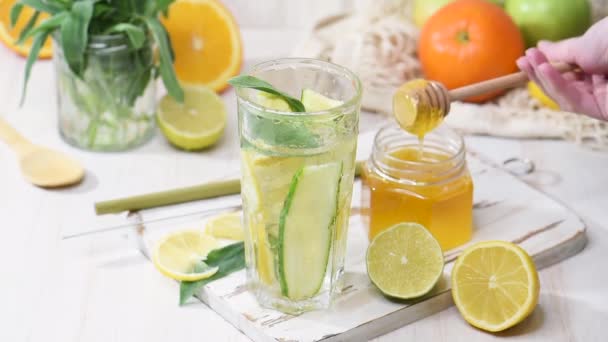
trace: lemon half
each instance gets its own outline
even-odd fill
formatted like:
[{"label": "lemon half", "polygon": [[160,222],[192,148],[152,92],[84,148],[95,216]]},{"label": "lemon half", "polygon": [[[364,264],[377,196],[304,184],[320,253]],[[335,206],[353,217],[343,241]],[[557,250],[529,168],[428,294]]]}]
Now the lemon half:
[{"label": "lemon half", "polygon": [[472,325],[483,330],[494,332],[502,331],[515,325],[523,320],[532,313],[538,301],[540,287],[538,275],[532,258],[520,247],[510,242],[498,241],[489,241],[475,244],[464,251],[457,260],[452,271],[452,294],[456,305],[465,320]]}]

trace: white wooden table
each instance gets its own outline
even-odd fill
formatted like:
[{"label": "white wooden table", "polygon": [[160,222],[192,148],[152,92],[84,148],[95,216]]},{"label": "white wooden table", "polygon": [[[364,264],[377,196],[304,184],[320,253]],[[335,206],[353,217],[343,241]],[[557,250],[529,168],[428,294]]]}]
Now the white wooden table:
[{"label": "white wooden table", "polygon": [[[226,166],[235,160],[237,148],[234,93],[224,94],[231,119],[220,148],[198,153],[186,153],[171,148],[159,134],[146,145],[127,153],[94,153],[73,149],[60,139],[56,125],[55,91],[52,62],[40,62],[34,68],[25,107],[18,109],[17,104],[21,89],[24,60],[0,46],[0,114],[33,141],[62,150],[80,159],[87,168],[87,180],[79,187],[57,191],[45,191],[27,184],[21,177],[12,152],[0,143],[0,341],[181,341],[247,341],[246,337],[201,303],[178,307],[178,285],[159,274],[149,262],[117,235],[61,242],[62,234],[89,229],[106,221],[98,221],[93,212],[93,201],[199,183],[211,179],[238,175],[236,169],[226,173]],[[452,308],[379,338],[378,341],[486,341],[510,336],[511,340],[607,341],[608,304],[608,153],[592,152],[561,141],[520,141],[471,136],[467,140],[468,146],[500,162],[511,157],[531,158],[538,170],[524,180],[565,203],[581,215],[588,225],[589,242],[583,253],[541,272],[542,286],[540,304],[529,320],[506,333],[494,336],[469,327]],[[292,30],[245,30],[243,34],[247,61],[275,58],[287,55],[303,32]]]}]

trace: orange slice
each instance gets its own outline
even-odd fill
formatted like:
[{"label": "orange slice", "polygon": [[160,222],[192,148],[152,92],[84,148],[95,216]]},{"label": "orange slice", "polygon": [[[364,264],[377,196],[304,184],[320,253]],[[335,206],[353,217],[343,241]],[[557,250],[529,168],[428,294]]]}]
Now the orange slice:
[{"label": "orange slice", "polygon": [[[18,20],[14,28],[10,28],[10,11],[13,5],[18,0],[0,0],[0,40],[10,49],[23,56],[28,56],[33,42],[33,38],[29,38],[21,45],[17,45],[15,44],[23,27],[24,27],[35,12],[29,7],[24,7]],[[47,40],[40,51],[39,58],[50,58],[52,54],[51,38]],[[41,13],[36,23],[38,23],[49,16],[45,13]]]},{"label": "orange slice", "polygon": [[218,0],[178,0],[169,7],[169,17],[161,19],[169,34],[175,54],[175,69],[178,79],[185,84],[205,85],[216,91],[223,91],[227,86],[227,81],[239,72],[242,59],[242,52],[240,32],[237,25],[229,11]]}]

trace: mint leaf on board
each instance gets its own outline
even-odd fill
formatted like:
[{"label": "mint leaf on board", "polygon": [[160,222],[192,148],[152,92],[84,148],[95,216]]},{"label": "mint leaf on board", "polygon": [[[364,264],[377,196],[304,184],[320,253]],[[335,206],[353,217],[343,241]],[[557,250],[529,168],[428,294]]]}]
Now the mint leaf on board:
[{"label": "mint leaf on board", "polygon": [[244,88],[250,88],[276,95],[282,99],[288,104],[292,111],[297,112],[306,112],[305,108],[301,101],[292,97],[291,96],[276,89],[269,83],[253,76],[248,75],[232,77],[228,82],[228,83],[235,87]]},{"label": "mint leaf on board", "polygon": [[245,267],[244,242],[238,242],[221,248],[215,249],[208,254],[205,260],[199,265],[195,266],[204,270],[204,267],[219,267],[219,270],[212,277],[192,282],[181,281],[180,285],[180,298],[179,302],[181,306],[190,298],[196,294],[203,286],[213,281],[224,277]]}]

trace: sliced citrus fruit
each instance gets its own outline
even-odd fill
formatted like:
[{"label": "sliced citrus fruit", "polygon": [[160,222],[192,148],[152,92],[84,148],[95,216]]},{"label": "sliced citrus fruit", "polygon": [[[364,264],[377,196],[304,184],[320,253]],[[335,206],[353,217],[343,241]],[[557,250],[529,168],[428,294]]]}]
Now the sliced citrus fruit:
[{"label": "sliced citrus fruit", "polygon": [[242,59],[242,52],[240,32],[236,23],[229,11],[218,0],[178,0],[170,6],[168,18],[161,19],[169,34],[175,54],[175,69],[178,79],[183,83],[207,85],[216,91],[220,91],[226,88],[228,79],[237,74],[240,68]]},{"label": "sliced citrus fruit", "polygon": [[559,110],[560,108],[558,104],[554,100],[544,93],[544,91],[534,81],[530,81],[527,86],[529,94],[534,98],[538,100],[540,103],[548,108],[555,110]]},{"label": "sliced citrus fruit", "polygon": [[425,295],[432,289],[441,277],[444,265],[443,255],[440,245],[430,232],[420,224],[414,223],[401,223],[389,228],[376,236],[369,245],[366,258],[368,275],[373,283],[387,296],[403,299],[410,299]]},{"label": "sliced citrus fruit", "polygon": [[264,107],[276,110],[283,111],[291,112],[292,111],[288,104],[284,99],[279,96],[272,94],[264,92],[258,92],[258,104]]},{"label": "sliced citrus fruit", "polygon": [[216,239],[198,230],[187,230],[172,233],[166,236],[159,241],[154,248],[152,259],[155,266],[162,274],[173,279],[181,281],[196,281],[210,277],[218,271],[218,267],[213,267],[209,268],[204,266],[203,262],[209,252],[220,246]]},{"label": "sliced citrus fruit", "polygon": [[205,231],[208,234],[216,238],[235,240],[241,241],[245,238],[241,221],[242,212],[236,212],[221,214],[212,218],[207,222]]},{"label": "sliced citrus fruit", "polygon": [[328,110],[332,108],[337,107],[343,104],[343,102],[338,100],[333,99],[325,96],[310,89],[303,89],[301,95],[301,102],[304,104],[306,111],[311,112]]},{"label": "sliced citrus fruit", "polygon": [[475,327],[488,331],[495,332],[504,330],[524,320],[534,309],[538,301],[540,287],[538,275],[533,260],[522,248],[509,242],[499,241],[489,241],[475,244],[464,251],[457,260],[452,271],[452,294],[456,305],[465,320]]},{"label": "sliced citrus fruit", "polygon": [[218,141],[223,134],[226,123],[226,113],[223,101],[213,90],[203,86],[183,86],[185,96],[183,104],[175,101],[171,96],[167,95],[162,98],[160,102],[157,117],[160,129],[165,136],[173,145],[186,150],[195,150],[205,148],[212,145]]},{"label": "sliced citrus fruit", "polygon": [[[34,14],[34,10],[28,6],[26,6],[22,9],[20,17],[13,28],[10,27],[10,13],[11,9],[18,0],[0,0],[0,40],[10,49],[23,56],[28,56],[33,42],[33,38],[29,38],[22,45],[17,45],[16,43],[23,28]],[[39,53],[39,58],[50,58],[52,55],[51,39],[47,39]],[[46,13],[45,13],[41,13],[36,22],[37,23],[49,17]]]}]

